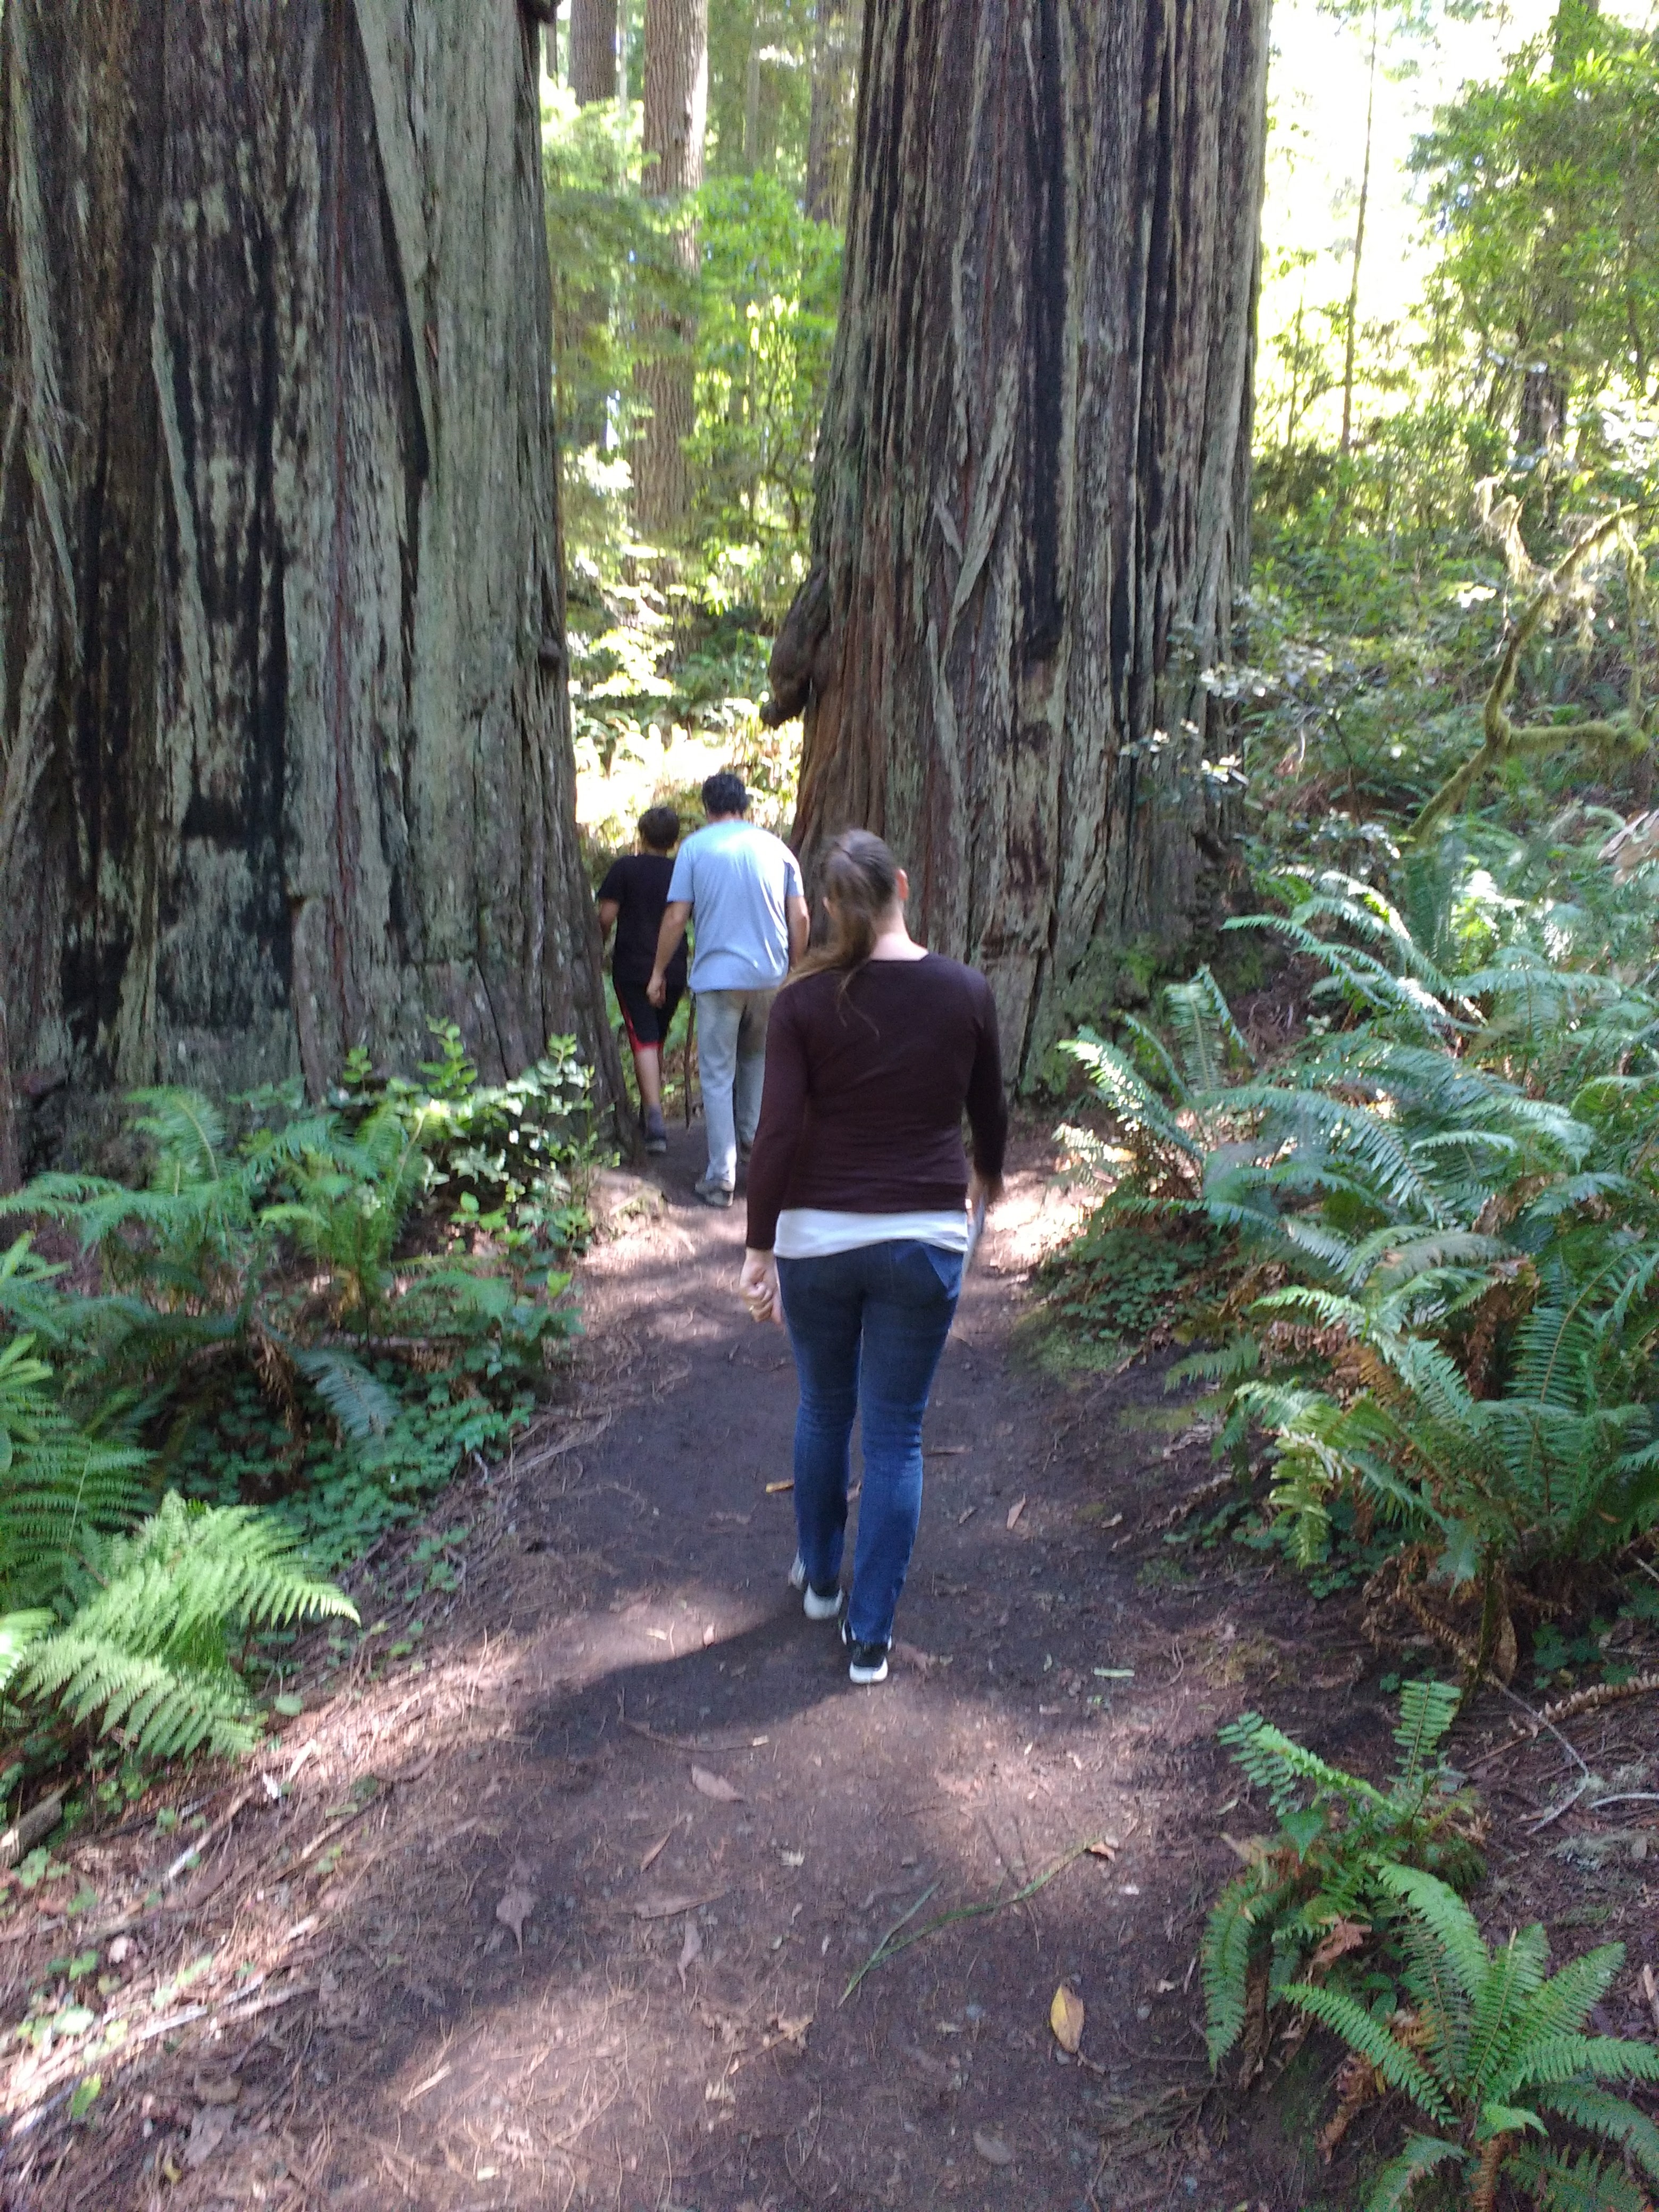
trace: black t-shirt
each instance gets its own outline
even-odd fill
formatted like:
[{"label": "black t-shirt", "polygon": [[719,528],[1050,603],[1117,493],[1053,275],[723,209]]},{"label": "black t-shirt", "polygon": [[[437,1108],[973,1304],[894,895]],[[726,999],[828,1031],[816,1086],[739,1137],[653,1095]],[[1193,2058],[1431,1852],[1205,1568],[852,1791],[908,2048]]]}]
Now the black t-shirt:
[{"label": "black t-shirt", "polygon": [[[617,858],[611,865],[598,891],[599,902],[614,902],[618,907],[612,965],[613,979],[619,983],[647,984],[654,967],[656,947],[674,866],[672,856],[636,853]],[[684,990],[687,977],[687,955],[684,939],[665,975],[669,988]]]}]

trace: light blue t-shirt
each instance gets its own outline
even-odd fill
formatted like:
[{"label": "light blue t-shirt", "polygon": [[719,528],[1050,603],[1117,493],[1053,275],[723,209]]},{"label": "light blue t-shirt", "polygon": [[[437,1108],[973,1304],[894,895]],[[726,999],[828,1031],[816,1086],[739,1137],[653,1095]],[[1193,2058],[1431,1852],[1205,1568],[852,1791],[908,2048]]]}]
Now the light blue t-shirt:
[{"label": "light blue t-shirt", "polygon": [[747,821],[733,819],[708,825],[686,840],[678,854],[668,894],[669,901],[690,902],[694,942],[690,981],[693,992],[769,989],[782,983],[789,967],[787,899],[804,896],[796,857],[780,839]]}]

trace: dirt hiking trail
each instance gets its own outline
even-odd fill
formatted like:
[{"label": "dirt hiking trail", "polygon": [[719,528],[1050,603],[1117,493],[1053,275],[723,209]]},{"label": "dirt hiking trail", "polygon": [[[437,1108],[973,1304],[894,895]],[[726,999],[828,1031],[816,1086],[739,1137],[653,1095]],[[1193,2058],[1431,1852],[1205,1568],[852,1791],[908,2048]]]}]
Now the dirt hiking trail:
[{"label": "dirt hiking trail", "polygon": [[[852,1689],[834,1629],[807,1623],[788,1589],[793,1370],[784,1335],[750,1323],[735,1292],[744,1218],[695,1204],[701,1132],[680,1133],[654,1174],[661,1209],[618,1221],[580,1271],[586,1325],[574,1398],[541,1421],[507,1462],[440,1500],[428,1528],[454,1537],[461,1586],[443,1623],[416,1575],[402,1603],[364,1600],[384,1666],[359,1665],[213,1797],[203,1862],[156,1904],[155,1831],[72,1852],[106,1900],[146,1894],[118,1965],[153,2039],[113,2069],[89,2124],[67,2127],[67,2087],[40,2068],[5,2153],[7,2206],[415,2206],[446,2212],[596,2205],[630,2212],[771,2212],[784,2207],[1292,2208],[1322,2193],[1325,2170],[1276,2117],[1228,2124],[1209,2105],[1195,1958],[1205,1905],[1235,1863],[1221,1832],[1253,1826],[1212,1732],[1280,1669],[1310,1605],[1255,1553],[1200,1586],[1154,1573],[1169,1507],[1212,1474],[1204,1441],[1125,1420],[1164,1395],[1146,1366],[1067,1388],[1010,1354],[1030,1261],[1056,1202],[1042,1149],[1030,1144],[966,1288],[927,1418],[925,1512],[887,1686]],[[1328,1752],[1387,1721],[1351,1694],[1367,1659],[1325,1616],[1312,1701]],[[1067,2058],[1048,2023],[1062,1982],[1085,2008],[1079,2055]],[[890,1933],[893,1954],[848,1986]]]}]

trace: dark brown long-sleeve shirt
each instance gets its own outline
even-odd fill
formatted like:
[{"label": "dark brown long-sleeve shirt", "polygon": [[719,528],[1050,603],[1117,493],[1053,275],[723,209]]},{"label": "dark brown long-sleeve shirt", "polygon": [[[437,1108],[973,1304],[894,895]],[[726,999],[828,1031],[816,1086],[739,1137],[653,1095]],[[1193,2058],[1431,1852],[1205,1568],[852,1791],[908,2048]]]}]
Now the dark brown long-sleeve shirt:
[{"label": "dark brown long-sleeve shirt", "polygon": [[770,1251],[781,1209],[803,1207],[874,1214],[959,1208],[966,1200],[967,1165],[960,1130],[965,1109],[972,1133],[974,1165],[989,1181],[1002,1174],[1007,1120],[994,1002],[984,976],[965,965],[932,954],[919,961],[872,961],[848,980],[838,971],[824,971],[784,988],[775,1004],[769,1025],[763,1107],[748,1173],[748,1248]]}]

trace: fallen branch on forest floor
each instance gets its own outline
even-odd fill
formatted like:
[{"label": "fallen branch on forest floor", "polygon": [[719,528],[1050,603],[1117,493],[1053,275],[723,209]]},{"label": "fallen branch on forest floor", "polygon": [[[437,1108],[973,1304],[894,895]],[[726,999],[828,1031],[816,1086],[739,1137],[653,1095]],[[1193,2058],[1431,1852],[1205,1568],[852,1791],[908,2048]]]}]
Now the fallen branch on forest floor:
[{"label": "fallen branch on forest floor", "polygon": [[868,1973],[903,1950],[952,1924],[989,1915],[1027,1901],[1083,1855],[1110,1856],[1103,1839],[1092,1838],[1073,1848],[1046,1871],[1017,1891],[976,1904],[956,1908],[896,1941],[899,1932],[936,1891],[939,1882],[933,1883],[880,1940],[872,1954],[851,1978],[838,2002],[843,2005]]},{"label": "fallen branch on forest floor", "polygon": [[41,1800],[15,1824],[0,1834],[0,1869],[10,1868],[56,1826],[62,1817],[63,1796],[59,1790]]}]

